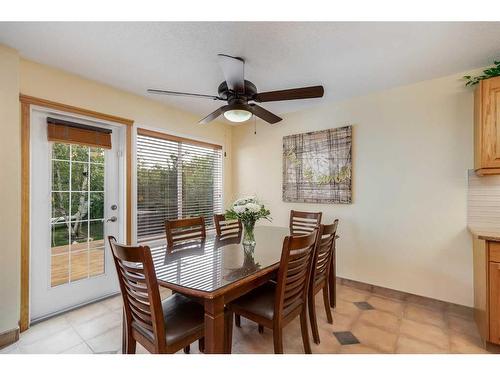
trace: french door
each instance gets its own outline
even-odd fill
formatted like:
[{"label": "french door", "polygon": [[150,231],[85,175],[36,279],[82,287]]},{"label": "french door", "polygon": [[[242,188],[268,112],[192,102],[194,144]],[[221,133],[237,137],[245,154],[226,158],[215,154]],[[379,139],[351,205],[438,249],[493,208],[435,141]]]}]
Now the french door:
[{"label": "french door", "polygon": [[[31,116],[30,132],[31,160],[31,184],[30,283],[30,318],[31,322],[114,293],[118,291],[118,285],[109,246],[106,239],[109,234],[120,239],[123,226],[121,190],[121,175],[123,158],[120,151],[122,137],[119,128],[113,128],[111,150],[83,145],[47,141],[47,111],[33,109]],[[59,114],[59,118],[86,124],[85,120],[72,118]],[[112,128],[109,124],[98,124],[99,126]],[[50,113],[50,117],[55,117],[54,113]],[[89,124],[96,126],[95,122]]]}]

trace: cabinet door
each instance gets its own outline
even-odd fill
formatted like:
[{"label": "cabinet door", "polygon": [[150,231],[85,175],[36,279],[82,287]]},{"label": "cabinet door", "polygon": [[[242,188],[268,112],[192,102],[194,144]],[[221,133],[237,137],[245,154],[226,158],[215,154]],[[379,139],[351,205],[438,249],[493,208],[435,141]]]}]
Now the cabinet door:
[{"label": "cabinet door", "polygon": [[489,265],[489,307],[490,337],[489,341],[496,344],[500,344],[500,263],[490,262]]},{"label": "cabinet door", "polygon": [[480,86],[480,108],[476,109],[481,111],[481,115],[476,121],[480,120],[481,146],[481,161],[480,159],[481,168],[500,168],[500,77],[493,78],[481,81]]}]

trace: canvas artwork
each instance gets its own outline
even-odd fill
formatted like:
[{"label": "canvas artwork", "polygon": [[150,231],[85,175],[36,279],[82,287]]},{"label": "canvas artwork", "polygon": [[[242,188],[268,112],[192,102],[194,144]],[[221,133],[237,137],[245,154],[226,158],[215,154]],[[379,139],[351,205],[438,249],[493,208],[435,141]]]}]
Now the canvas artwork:
[{"label": "canvas artwork", "polygon": [[282,190],[284,202],[330,203],[352,203],[352,197],[351,181],[352,169],[351,153],[352,145],[352,126],[343,127],[283,137],[283,183]]}]

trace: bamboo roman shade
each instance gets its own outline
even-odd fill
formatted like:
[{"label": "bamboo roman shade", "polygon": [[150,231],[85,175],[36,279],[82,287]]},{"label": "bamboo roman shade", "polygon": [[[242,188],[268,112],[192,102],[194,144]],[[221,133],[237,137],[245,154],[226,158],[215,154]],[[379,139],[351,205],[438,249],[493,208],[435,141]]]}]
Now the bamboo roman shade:
[{"label": "bamboo roman shade", "polygon": [[137,236],[138,242],[157,237],[165,237],[165,219],[173,219],[203,216],[207,227],[214,227],[213,214],[222,212],[222,146],[197,141],[138,128],[137,145]]},{"label": "bamboo roman shade", "polygon": [[83,145],[94,147],[99,147],[107,149],[111,149],[112,146],[111,141],[111,135],[112,131],[108,129],[96,127],[53,118],[47,116],[48,134],[48,139],[49,141]]}]

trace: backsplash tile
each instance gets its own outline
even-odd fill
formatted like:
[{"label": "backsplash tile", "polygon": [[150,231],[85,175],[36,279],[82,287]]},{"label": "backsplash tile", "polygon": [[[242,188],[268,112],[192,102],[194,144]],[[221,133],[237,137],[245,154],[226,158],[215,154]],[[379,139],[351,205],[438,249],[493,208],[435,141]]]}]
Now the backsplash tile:
[{"label": "backsplash tile", "polygon": [[467,218],[469,227],[490,229],[493,228],[500,229],[500,175],[490,176],[477,176],[473,170],[468,170],[468,209]]}]

